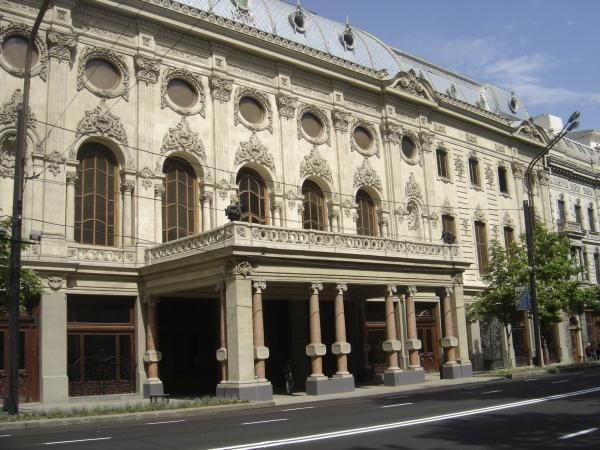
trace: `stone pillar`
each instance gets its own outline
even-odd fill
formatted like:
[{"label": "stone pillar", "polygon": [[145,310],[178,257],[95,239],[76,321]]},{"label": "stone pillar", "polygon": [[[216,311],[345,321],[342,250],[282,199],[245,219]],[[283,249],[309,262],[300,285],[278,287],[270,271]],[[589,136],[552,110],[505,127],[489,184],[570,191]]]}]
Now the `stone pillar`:
[{"label": "stone pillar", "polygon": [[337,372],[330,381],[331,391],[340,392],[350,392],[354,390],[354,377],[348,372],[347,361],[347,356],[351,351],[351,346],[346,340],[346,329],[344,303],[344,294],[347,290],[347,285],[341,283],[336,285],[336,292],[334,309],[335,317],[335,337],[336,341],[332,345],[332,354],[336,355],[337,361]]},{"label": "stone pillar", "polygon": [[273,202],[273,223],[272,225],[277,227],[281,227],[281,211],[282,207],[281,203],[277,202]]},{"label": "stone pillar", "polygon": [[456,348],[458,344],[458,340],[455,336],[453,315],[452,311],[451,292],[451,288],[445,288],[441,294],[444,334],[444,336],[441,340],[441,345],[444,350],[444,359],[441,376],[445,379],[461,378],[461,370],[456,361]]},{"label": "stone pillar", "polygon": [[226,306],[226,300],[225,289],[223,283],[218,283],[215,287],[215,291],[219,293],[219,347],[216,352],[216,358],[220,365],[221,383],[225,383],[228,379],[227,362],[227,329]]},{"label": "stone pillar", "polygon": [[407,328],[407,337],[405,344],[409,353],[409,369],[417,371],[423,370],[420,365],[418,350],[421,350],[421,342],[417,337],[416,313],[415,311],[414,296],[417,291],[416,287],[412,286],[407,288],[405,295],[406,318]]},{"label": "stone pillar", "polygon": [[269,349],[264,344],[264,328],[263,317],[262,292],[266,287],[266,283],[263,281],[257,281],[253,283],[254,291],[252,299],[253,333],[255,376],[260,382],[266,381],[265,374],[265,362],[269,355]]},{"label": "stone pillar", "polygon": [[68,172],[66,175],[66,180],[67,184],[66,195],[65,225],[66,233],[65,233],[67,241],[72,242],[74,241],[75,212],[75,185],[78,180],[78,176],[76,172]]},{"label": "stone pillar", "polygon": [[143,300],[146,305],[146,351],[144,356],[144,360],[147,366],[147,379],[143,387],[143,393],[145,398],[151,395],[158,395],[164,393],[162,381],[160,380],[158,370],[158,364],[161,359],[161,354],[157,349],[158,336],[157,313],[156,309],[160,299],[155,296],[145,296]]},{"label": "stone pillar", "polygon": [[123,246],[129,246],[134,245],[135,241],[132,235],[132,198],[135,186],[135,183],[131,181],[124,181],[121,185],[121,191],[123,194],[123,203],[122,226],[122,240],[121,242]]},{"label": "stone pillar", "polygon": [[45,291],[41,298],[40,305],[40,360],[41,402],[46,403],[67,403],[69,396],[67,369],[67,317],[66,280],[59,276],[53,276],[48,278],[49,289]]},{"label": "stone pillar", "polygon": [[461,366],[461,377],[472,377],[472,366],[469,358],[468,345],[467,323],[466,318],[464,294],[462,273],[454,277],[453,287],[451,297],[453,308],[453,315],[455,327],[455,336],[458,340],[456,350],[457,363]]},{"label": "stone pillar", "polygon": [[[285,92],[277,94],[277,103],[279,114],[280,136],[280,154],[282,169],[282,181],[289,187],[296,184],[296,180],[293,174],[297,174],[300,168],[295,159],[295,145],[297,141],[294,134],[297,133],[295,117],[298,104],[298,98],[287,94],[292,94],[290,77],[285,74],[280,74],[279,79],[280,88]],[[276,226],[283,226],[287,228],[302,228],[302,224],[295,223],[295,215],[293,212],[295,201],[291,201],[290,197],[295,195],[295,190],[287,189],[286,196],[288,199],[286,208],[284,208],[284,225],[276,224]]]},{"label": "stone pillar", "polygon": [[202,222],[201,227],[203,232],[209,231],[211,227],[210,220],[210,213],[212,201],[212,193],[204,191],[201,195],[201,207],[202,215],[201,220]]},{"label": "stone pillar", "polygon": [[311,358],[311,375],[307,378],[306,385],[306,390],[308,395],[317,395],[327,393],[327,383],[328,379],[324,375],[322,369],[322,358],[326,353],[326,347],[321,341],[321,331],[319,301],[319,292],[323,290],[322,283],[312,283],[310,287],[309,310],[309,338],[310,342],[306,347],[306,355]]},{"label": "stone pillar", "polygon": [[163,184],[155,184],[154,187],[154,225],[155,231],[154,238],[156,243],[162,243],[163,239],[162,232],[163,223],[162,222],[162,201],[165,194],[165,188]]},{"label": "stone pillar", "polygon": [[386,371],[394,372],[399,370],[398,352],[401,351],[401,343],[397,340],[396,325],[396,321],[393,298],[397,291],[397,286],[390,285],[386,287],[385,303],[386,325],[386,341],[383,342],[383,350],[388,353],[388,366]]},{"label": "stone pillar", "polygon": [[255,378],[253,334],[253,328],[252,287],[251,280],[247,278],[254,270],[248,262],[244,261],[228,267],[225,283],[226,288],[227,344],[227,358],[228,378],[226,382],[219,383],[216,390],[217,396],[222,397],[246,400],[263,401],[272,400],[272,387],[270,383],[265,381],[260,381]]},{"label": "stone pillar", "polygon": [[334,205],[330,205],[329,208],[328,214],[330,221],[330,231],[334,233],[338,233],[339,231],[339,211],[335,209],[337,207]]}]

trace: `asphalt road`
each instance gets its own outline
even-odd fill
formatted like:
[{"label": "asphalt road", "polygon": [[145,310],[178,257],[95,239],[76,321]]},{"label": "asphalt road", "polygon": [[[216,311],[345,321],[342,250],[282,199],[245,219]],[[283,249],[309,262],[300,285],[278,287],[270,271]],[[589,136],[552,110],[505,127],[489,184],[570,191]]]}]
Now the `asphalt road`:
[{"label": "asphalt road", "polygon": [[0,450],[45,448],[56,449],[145,450],[164,449],[191,450],[236,448],[350,449],[355,450],[386,449],[527,449],[536,448],[557,449],[600,449],[600,369],[588,369],[583,371],[541,376],[519,380],[505,380],[416,391],[383,396],[355,398],[239,412],[223,413],[200,417],[184,417],[173,420],[134,421],[8,432],[0,437]]}]

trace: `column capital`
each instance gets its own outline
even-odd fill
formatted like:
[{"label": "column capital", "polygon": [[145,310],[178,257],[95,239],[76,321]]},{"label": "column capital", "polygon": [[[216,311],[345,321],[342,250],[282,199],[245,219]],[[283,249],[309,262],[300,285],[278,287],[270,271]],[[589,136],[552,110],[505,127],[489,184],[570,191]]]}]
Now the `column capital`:
[{"label": "column capital", "polygon": [[321,290],[322,292],[323,288],[323,284],[319,282],[312,282],[309,288],[311,294],[316,295],[318,295]]},{"label": "column capital", "polygon": [[74,34],[59,32],[55,30],[49,30],[47,34],[48,56],[53,59],[70,63],[72,59],[72,50],[75,46],[77,41],[77,36]]},{"label": "column capital", "polygon": [[407,297],[414,297],[414,296],[417,292],[417,287],[415,286],[409,286],[406,288],[405,295]]},{"label": "column capital", "polygon": [[155,199],[162,199],[165,193],[165,188],[163,184],[155,184],[154,187],[154,191]]},{"label": "column capital", "polygon": [[157,59],[150,58],[146,56],[140,55],[136,55],[134,58],[135,67],[136,71],[136,76],[138,80],[147,84],[155,84],[158,80],[160,70],[161,60]]},{"label": "column capital", "polygon": [[228,79],[220,78],[215,76],[211,76],[209,82],[212,95],[213,99],[221,103],[227,103],[230,101],[231,93],[233,89],[233,79]]},{"label": "column capital", "polygon": [[279,111],[279,115],[287,119],[292,119],[295,117],[296,109],[298,104],[298,100],[296,97],[292,97],[284,94],[278,94],[276,98],[277,98],[277,103]]},{"label": "column capital", "polygon": [[159,304],[160,300],[159,296],[153,295],[149,295],[146,294],[142,295],[142,302],[148,306],[155,306]]},{"label": "column capital", "polygon": [[213,198],[213,193],[211,192],[205,191],[201,193],[200,196],[201,203],[203,203],[207,202],[211,203]]},{"label": "column capital", "polygon": [[343,295],[347,292],[348,286],[347,288],[347,284],[341,283],[337,283],[335,288],[337,292],[338,295]]},{"label": "column capital", "polygon": [[333,118],[334,128],[341,133],[345,133],[349,131],[350,117],[351,117],[349,113],[335,108],[332,114]]},{"label": "column capital", "polygon": [[440,292],[441,296],[441,298],[443,298],[451,296],[454,291],[453,287],[443,287]]},{"label": "column capital", "polygon": [[385,289],[386,297],[390,296],[394,296],[397,292],[397,286],[395,285],[389,284],[391,285],[387,285]]},{"label": "column capital", "polygon": [[135,186],[135,182],[131,181],[125,181],[121,183],[121,192],[132,194],[134,192]]},{"label": "column capital", "polygon": [[78,180],[78,176],[77,172],[67,172],[66,175],[66,181],[67,185],[74,185]]},{"label": "column capital", "polygon": [[268,287],[267,286],[266,282],[261,280],[262,281],[254,281],[252,285],[253,288],[257,294],[261,294],[263,290],[264,290]]}]

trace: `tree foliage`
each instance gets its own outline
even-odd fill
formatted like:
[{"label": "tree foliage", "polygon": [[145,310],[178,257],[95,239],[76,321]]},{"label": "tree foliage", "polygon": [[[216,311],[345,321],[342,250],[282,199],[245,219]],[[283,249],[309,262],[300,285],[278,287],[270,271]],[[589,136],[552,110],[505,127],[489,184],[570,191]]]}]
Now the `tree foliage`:
[{"label": "tree foliage", "polygon": [[[42,281],[34,271],[30,269],[22,268],[20,282],[20,306],[22,311],[24,311],[27,300],[40,296],[44,292]],[[10,246],[11,240],[4,239],[0,241],[0,314],[6,313],[7,301],[8,265],[9,267]],[[0,221],[0,226],[10,229],[10,220]],[[23,249],[27,244],[22,244]]]}]

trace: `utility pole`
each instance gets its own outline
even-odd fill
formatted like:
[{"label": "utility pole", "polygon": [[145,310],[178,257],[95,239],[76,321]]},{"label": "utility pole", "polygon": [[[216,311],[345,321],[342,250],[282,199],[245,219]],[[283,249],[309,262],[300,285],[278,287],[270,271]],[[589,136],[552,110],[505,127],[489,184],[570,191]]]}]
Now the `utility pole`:
[{"label": "utility pole", "polygon": [[31,74],[31,60],[36,37],[42,20],[49,6],[51,0],[44,0],[41,7],[29,37],[25,60],[24,85],[21,102],[17,109],[17,125],[15,159],[15,172],[13,190],[13,199],[11,231],[11,247],[7,291],[9,319],[8,351],[9,355],[8,364],[8,395],[3,406],[4,411],[12,415],[18,414],[19,408],[19,362],[20,358],[19,345],[19,324],[21,257],[22,221],[24,176],[24,169],[26,154],[27,132],[29,104],[29,97]]}]

